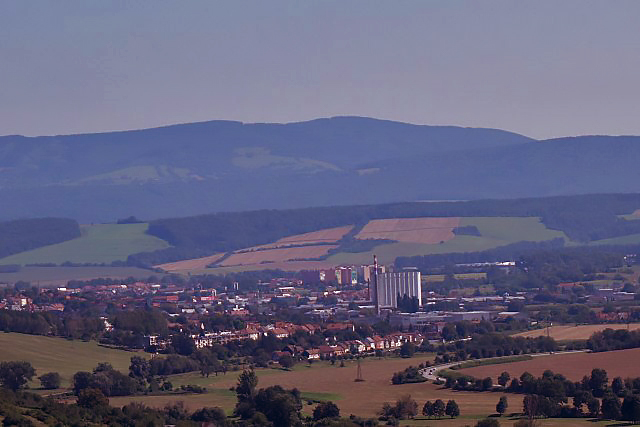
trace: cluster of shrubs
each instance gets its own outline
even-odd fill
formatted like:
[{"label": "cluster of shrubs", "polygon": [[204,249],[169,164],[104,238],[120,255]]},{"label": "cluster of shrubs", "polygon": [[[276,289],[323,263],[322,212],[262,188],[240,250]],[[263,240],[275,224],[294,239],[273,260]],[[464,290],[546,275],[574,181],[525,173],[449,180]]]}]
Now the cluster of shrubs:
[{"label": "cluster of shrubs", "polygon": [[416,383],[425,382],[426,378],[421,374],[420,370],[426,366],[423,365],[417,366],[419,367],[410,366],[404,370],[399,372],[394,373],[392,377],[392,384],[399,384]]}]

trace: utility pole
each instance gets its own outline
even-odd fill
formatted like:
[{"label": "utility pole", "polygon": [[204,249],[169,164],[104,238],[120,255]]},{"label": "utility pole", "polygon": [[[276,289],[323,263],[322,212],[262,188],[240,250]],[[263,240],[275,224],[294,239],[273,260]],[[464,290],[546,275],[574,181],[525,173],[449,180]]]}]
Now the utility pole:
[{"label": "utility pole", "polygon": [[357,375],[355,380],[353,381],[358,382],[364,382],[365,380],[363,379],[361,367],[361,357],[357,357]]}]

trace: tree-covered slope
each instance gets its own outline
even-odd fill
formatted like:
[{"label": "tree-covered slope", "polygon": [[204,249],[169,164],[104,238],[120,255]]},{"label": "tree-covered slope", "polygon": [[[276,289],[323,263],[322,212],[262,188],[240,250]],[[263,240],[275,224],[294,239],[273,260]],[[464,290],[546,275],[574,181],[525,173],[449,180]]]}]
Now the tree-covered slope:
[{"label": "tree-covered slope", "polygon": [[39,219],[26,219],[0,222],[0,258],[21,252],[73,239],[80,236],[80,228],[77,222],[71,219],[57,218],[41,218]]}]

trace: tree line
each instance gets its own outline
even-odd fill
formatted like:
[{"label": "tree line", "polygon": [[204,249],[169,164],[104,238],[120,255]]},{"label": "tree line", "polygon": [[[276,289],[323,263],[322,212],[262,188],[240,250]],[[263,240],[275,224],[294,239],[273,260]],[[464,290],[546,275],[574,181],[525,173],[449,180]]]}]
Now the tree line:
[{"label": "tree line", "polygon": [[608,328],[602,331],[594,333],[587,341],[587,348],[595,352],[598,352],[636,348],[640,347],[640,331],[637,330],[631,331],[624,329],[619,329],[615,330]]}]

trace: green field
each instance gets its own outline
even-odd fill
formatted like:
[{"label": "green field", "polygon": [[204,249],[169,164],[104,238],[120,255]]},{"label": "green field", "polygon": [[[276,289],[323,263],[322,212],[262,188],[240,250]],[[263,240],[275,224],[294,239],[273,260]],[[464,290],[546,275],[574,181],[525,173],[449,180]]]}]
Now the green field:
[{"label": "green field", "polygon": [[486,250],[522,241],[542,241],[557,238],[563,238],[568,241],[568,237],[563,232],[549,229],[536,217],[463,217],[460,222],[460,227],[472,225],[477,227],[482,236],[457,235],[453,239],[443,243],[435,244],[403,243],[391,243],[378,246],[368,252],[360,253],[340,253],[329,257],[328,261],[337,264],[357,264],[370,263],[374,252],[380,261],[385,264],[394,262],[397,257],[462,252],[473,252]]},{"label": "green field", "polygon": [[125,279],[130,277],[141,278],[147,278],[152,275],[162,278],[163,274],[140,268],[132,267],[108,267],[92,266],[90,267],[23,267],[20,271],[12,273],[0,273],[0,288],[5,284],[11,285],[18,281],[23,281],[30,282],[33,286],[40,287],[62,286],[67,284],[69,280],[80,280],[84,281],[96,278],[104,278]]},{"label": "green field", "polygon": [[640,234],[634,234],[612,238],[597,240],[588,243],[589,246],[600,245],[623,245],[640,244]]},{"label": "green field", "polygon": [[81,226],[81,237],[64,242],[35,249],[6,257],[0,260],[0,264],[18,264],[23,265],[27,264],[46,263],[62,264],[67,261],[75,263],[110,263],[117,260],[126,260],[128,256],[134,253],[158,250],[170,247],[167,242],[156,237],[145,234],[149,224],[143,223],[136,224],[109,224],[87,225]]},{"label": "green field", "polygon": [[[100,362],[109,362],[118,370],[127,373],[130,363],[130,358],[134,355],[146,356],[146,353],[132,352],[107,348],[98,345],[95,341],[87,342],[76,340],[71,341],[61,338],[13,333],[0,333],[0,361],[7,361],[22,360],[30,362],[36,369],[36,376],[49,372],[57,372],[61,375],[63,387],[68,386],[73,375],[79,371],[91,371]],[[34,377],[34,386],[40,386]]]}]

